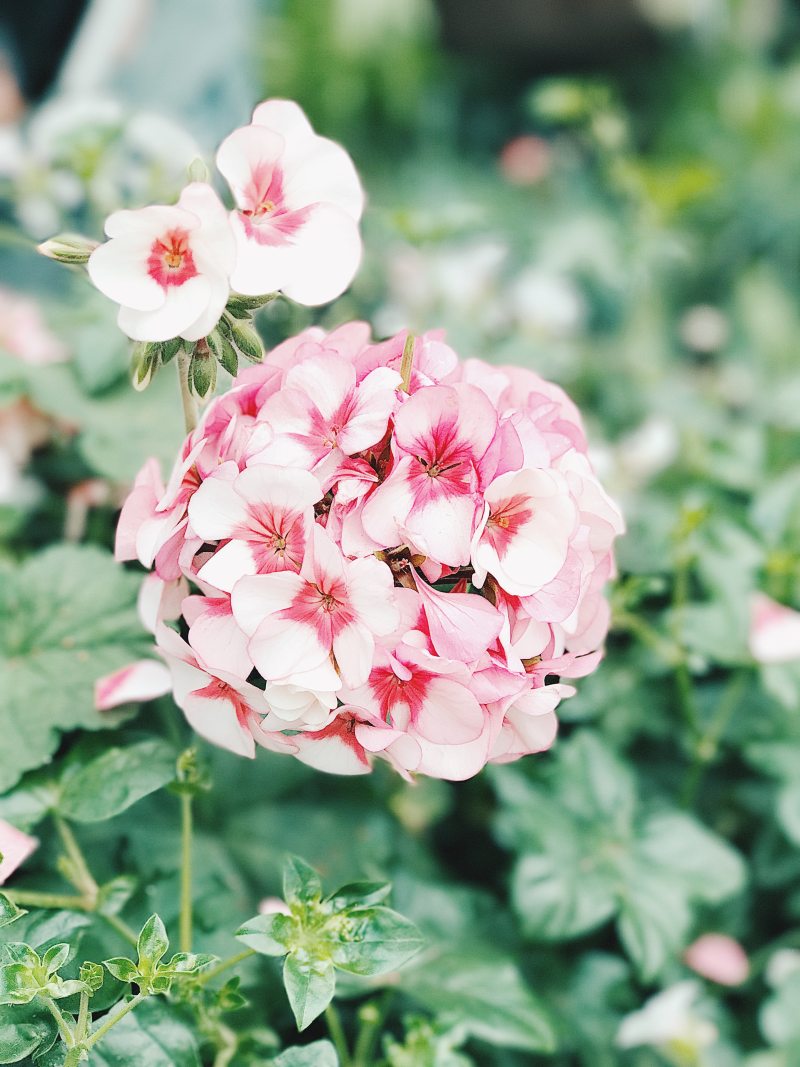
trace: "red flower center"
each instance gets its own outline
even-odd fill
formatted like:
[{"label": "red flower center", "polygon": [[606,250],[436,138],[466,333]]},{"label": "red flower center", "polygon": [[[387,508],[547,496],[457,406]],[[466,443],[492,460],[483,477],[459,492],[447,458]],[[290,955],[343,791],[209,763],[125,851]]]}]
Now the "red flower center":
[{"label": "red flower center", "polygon": [[175,229],[153,241],[147,263],[148,273],[159,284],[164,287],[181,285],[198,274],[189,243],[187,230]]}]

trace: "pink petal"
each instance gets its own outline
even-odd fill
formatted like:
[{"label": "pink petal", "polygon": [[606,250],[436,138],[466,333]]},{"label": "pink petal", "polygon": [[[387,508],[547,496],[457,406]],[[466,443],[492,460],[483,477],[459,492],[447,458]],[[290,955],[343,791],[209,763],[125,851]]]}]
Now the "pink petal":
[{"label": "pink petal", "polygon": [[433,646],[440,656],[467,663],[476,662],[498,636],[503,624],[503,615],[482,596],[472,593],[439,592],[414,573],[414,579],[421,598]]},{"label": "pink petal", "polygon": [[738,986],[747,980],[750,972],[750,963],[747,955],[741,945],[731,937],[718,933],[707,933],[698,938],[685,952],[684,960],[690,968],[703,977],[726,986]]},{"label": "pink petal", "polygon": [[95,684],[94,704],[97,710],[105,711],[123,704],[151,700],[164,695],[172,690],[170,674],[166,667],[156,660],[143,659],[128,665],[117,671],[98,680]]},{"label": "pink petal", "polygon": [[756,661],[762,664],[786,663],[800,660],[800,613],[793,610],[775,601],[760,592],[753,597],[749,645],[751,654]]},{"label": "pink petal", "polygon": [[0,819],[0,885],[4,884],[7,880],[25,861],[38,847],[38,840],[30,836],[4,820]]}]

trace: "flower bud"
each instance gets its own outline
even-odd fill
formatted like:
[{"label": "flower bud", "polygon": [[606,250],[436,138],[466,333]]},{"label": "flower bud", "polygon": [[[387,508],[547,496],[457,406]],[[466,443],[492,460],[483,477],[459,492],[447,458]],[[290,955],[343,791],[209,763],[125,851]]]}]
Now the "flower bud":
[{"label": "flower bud", "polygon": [[90,256],[99,243],[81,235],[65,233],[61,234],[38,245],[36,250],[41,254],[58,262],[71,265],[83,265],[87,263]]}]

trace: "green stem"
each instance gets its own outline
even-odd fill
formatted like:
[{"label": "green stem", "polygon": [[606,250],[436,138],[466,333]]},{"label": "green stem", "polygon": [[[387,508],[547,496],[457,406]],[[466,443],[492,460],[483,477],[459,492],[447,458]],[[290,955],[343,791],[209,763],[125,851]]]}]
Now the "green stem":
[{"label": "green stem", "polygon": [[89,996],[88,992],[84,991],[80,994],[79,1011],[75,1031],[75,1038],[76,1044],[82,1043],[86,1038],[88,1029],[89,1013]]},{"label": "green stem", "polygon": [[84,1049],[80,1046],[76,1046],[69,1049],[65,1058],[64,1061],[63,1067],[79,1067],[84,1051]]},{"label": "green stem", "polygon": [[198,980],[201,985],[206,983],[232,967],[256,954],[254,950],[250,949],[246,949],[241,952],[234,955],[222,961],[214,967],[206,971],[200,976]]},{"label": "green stem", "polygon": [[339,1058],[341,1067],[350,1067],[351,1061],[348,1047],[344,1031],[339,1013],[332,1001],[325,1010],[325,1017],[329,1032]]},{"label": "green stem", "polygon": [[4,890],[4,894],[13,902],[21,906],[39,907],[45,909],[91,911],[93,906],[84,897],[66,894],[59,894],[27,890]]},{"label": "green stem", "polygon": [[189,792],[183,792],[180,797],[181,805],[181,894],[179,938],[181,952],[192,952],[192,832],[193,826],[192,813],[193,795]]},{"label": "green stem", "polygon": [[69,861],[70,869],[72,876],[71,880],[76,889],[80,892],[93,907],[97,899],[99,888],[97,883],[90,872],[81,849],[69,825],[61,816],[53,814],[54,823]]},{"label": "green stem", "polygon": [[711,721],[696,743],[693,759],[686,776],[681,795],[681,802],[684,809],[692,807],[707,767],[717,756],[720,742],[723,738],[732,716],[739,704],[748,676],[748,671],[744,668],[733,675],[721,696]]},{"label": "green stem", "polygon": [[52,999],[46,996],[43,1000],[48,1009],[56,1021],[61,1037],[69,1049],[74,1045],[74,1034],[64,1015]]},{"label": "green stem", "polygon": [[189,380],[189,371],[191,359],[188,353],[183,349],[177,353],[177,364],[181,397],[186,433],[191,433],[196,427],[198,420],[198,411],[196,402],[191,390]]},{"label": "green stem", "polygon": [[85,1044],[85,1048],[89,1049],[105,1036],[120,1020],[136,1008],[148,995],[146,992],[140,992],[129,1001],[118,1011],[109,1017],[107,1016],[101,1025],[91,1034]]},{"label": "green stem", "polygon": [[393,998],[393,991],[388,989],[379,1002],[370,1001],[359,1010],[360,1027],[356,1041],[353,1058],[353,1067],[371,1067],[374,1057],[375,1046]]},{"label": "green stem", "polygon": [[680,653],[675,669],[675,676],[680,706],[686,723],[694,739],[701,737],[701,720],[695,697],[694,686],[688,664],[688,653],[682,640],[680,630],[681,612],[689,601],[690,587],[690,572],[692,557],[683,546],[679,551],[676,561],[672,603],[673,613],[673,636]]}]

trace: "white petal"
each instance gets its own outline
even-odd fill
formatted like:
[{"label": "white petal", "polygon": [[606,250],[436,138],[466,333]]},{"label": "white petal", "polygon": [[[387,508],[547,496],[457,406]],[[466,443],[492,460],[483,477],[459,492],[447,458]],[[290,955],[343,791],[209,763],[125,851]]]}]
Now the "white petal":
[{"label": "white petal", "polygon": [[234,617],[241,629],[249,636],[253,635],[262,621],[270,614],[288,608],[294,599],[305,586],[304,580],[298,575],[292,572],[285,571],[262,575],[258,575],[242,578],[232,591],[231,604]]},{"label": "white petal", "polygon": [[87,265],[90,279],[97,289],[114,302],[142,311],[154,311],[165,303],[165,291],[148,273],[147,262],[153,240],[136,235],[131,238],[119,238],[101,245],[92,252]]},{"label": "white petal", "polygon": [[209,301],[211,285],[208,279],[200,274],[179,285],[168,287],[163,305],[155,311],[141,311],[121,306],[118,318],[119,327],[130,337],[135,340],[154,342],[168,340],[179,336],[193,324],[205,310]]}]

